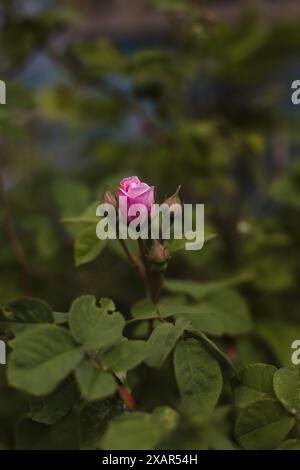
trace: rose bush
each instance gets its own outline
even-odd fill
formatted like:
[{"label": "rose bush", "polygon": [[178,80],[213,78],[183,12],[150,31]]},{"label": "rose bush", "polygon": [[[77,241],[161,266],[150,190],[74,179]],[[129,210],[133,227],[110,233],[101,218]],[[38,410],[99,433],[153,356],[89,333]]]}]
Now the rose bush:
[{"label": "rose bush", "polygon": [[[292,383],[298,380],[296,370],[258,363],[237,370],[235,364],[237,357],[234,347],[220,344],[220,338],[235,338],[251,331],[252,323],[247,304],[233,287],[245,280],[242,276],[219,282],[198,283],[185,280],[164,280],[169,255],[178,251],[178,244],[163,240],[146,241],[138,239],[140,256],[136,255],[124,240],[117,240],[129,261],[144,280],[146,298],[137,300],[129,315],[119,313],[113,300],[85,295],[74,300],[68,312],[53,312],[49,305],[39,299],[25,298],[7,304],[0,312],[1,324],[5,326],[6,334],[11,337],[7,376],[9,385],[31,396],[31,410],[21,421],[18,427],[20,447],[24,446],[21,436],[29,428],[33,432],[26,446],[56,448],[55,431],[46,445],[42,435],[48,436],[49,427],[58,432],[61,425],[69,429],[65,447],[115,449],[197,448],[256,449],[276,449],[290,432],[291,437],[296,437],[297,421],[300,405],[283,383],[282,376]],[[133,176],[122,180],[118,193],[128,198],[130,204],[143,201],[149,213],[154,199],[154,189]],[[87,239],[81,254],[85,262],[94,260],[103,249],[96,248],[103,243],[95,237],[91,244],[90,233],[96,230],[96,221],[89,224],[78,236],[81,244]],[[157,373],[166,378],[165,387],[150,406],[147,394],[155,389]],[[115,206],[116,201],[112,192],[103,196]],[[282,446],[298,446],[298,440],[287,441]],[[79,422],[81,439],[76,434]],[[80,215],[77,220],[72,218],[74,224],[83,219]],[[40,436],[39,443],[35,443],[36,434]],[[178,192],[175,197],[180,204]],[[233,392],[234,404],[230,401]]]},{"label": "rose bush", "polygon": [[[1,1],[0,41],[1,77],[7,84],[7,105],[1,107],[0,210],[0,339],[7,343],[8,366],[0,366],[0,449],[261,449],[299,449],[299,369],[291,365],[291,345],[299,336],[299,248],[300,168],[297,158],[298,138],[295,131],[296,107],[290,120],[288,105],[281,109],[280,90],[290,93],[290,65],[299,54],[300,36],[299,21],[287,22],[277,14],[281,2],[273,2],[274,13],[269,21],[247,14],[230,22],[212,14],[215,5],[199,9],[196,2],[155,0],[156,7],[161,7],[166,35],[147,34],[147,42],[139,41],[143,28],[137,28],[138,39],[111,41],[112,35],[84,34],[85,25],[94,24],[99,2],[44,1],[38,8],[25,8],[25,1],[9,0]],[[178,191],[165,200],[180,181],[185,202],[205,202],[207,227],[219,236],[206,243],[202,252],[184,252],[182,240],[133,242],[101,241],[95,236],[99,195],[117,208],[119,181],[130,173],[140,175],[140,181],[155,185],[155,201],[178,202]]]}]

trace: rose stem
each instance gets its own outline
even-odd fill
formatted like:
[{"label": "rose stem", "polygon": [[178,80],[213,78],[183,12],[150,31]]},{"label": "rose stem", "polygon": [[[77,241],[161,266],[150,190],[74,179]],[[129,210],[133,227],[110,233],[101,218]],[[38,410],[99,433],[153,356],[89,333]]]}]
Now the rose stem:
[{"label": "rose stem", "polygon": [[150,268],[147,256],[145,249],[144,243],[142,238],[138,238],[138,243],[141,256],[145,269],[146,280],[147,284],[147,291],[150,298],[154,303],[155,295],[152,289],[150,273]]},{"label": "rose stem", "polygon": [[146,271],[144,267],[136,257],[134,257],[128,248],[124,240],[119,238],[118,239],[120,243],[120,244],[128,259],[132,265],[139,273],[144,283],[145,289],[148,295],[149,290],[147,278]]},{"label": "rose stem", "polygon": [[165,272],[162,270],[157,272],[156,271],[155,287],[155,291],[153,297],[154,297],[153,300],[155,304],[159,301],[161,293],[163,289],[165,276]]},{"label": "rose stem", "polygon": [[[138,406],[135,401],[129,390],[123,385],[118,377],[114,374],[115,379],[117,380],[118,384],[117,390],[120,397],[123,401],[130,409],[134,410],[138,410]],[[97,362],[95,358],[89,355],[87,355],[87,357],[90,363],[94,368],[98,370],[102,370],[102,369],[101,365]]]}]

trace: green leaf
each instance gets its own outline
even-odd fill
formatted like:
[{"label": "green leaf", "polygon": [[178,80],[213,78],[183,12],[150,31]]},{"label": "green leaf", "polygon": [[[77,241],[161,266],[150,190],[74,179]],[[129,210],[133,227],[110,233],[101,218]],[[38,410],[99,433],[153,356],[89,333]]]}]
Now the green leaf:
[{"label": "green leaf", "polygon": [[149,336],[150,327],[150,323],[146,320],[142,320],[144,321],[138,321],[135,325],[132,331],[132,334],[134,338],[145,338]]},{"label": "green leaf", "polygon": [[216,292],[207,298],[207,309],[211,308],[215,315],[222,324],[222,333],[228,335],[234,336],[243,334],[249,331],[252,327],[251,319],[247,305],[242,297],[234,291],[229,289]]},{"label": "green leaf", "polygon": [[164,304],[163,300],[158,306],[159,313],[163,317],[171,316],[181,317],[191,322],[195,329],[196,329],[215,336],[220,336],[225,334],[233,336],[245,333],[251,328],[251,320],[247,306],[242,297],[232,290],[224,290],[211,294],[207,297],[206,301],[196,305]]},{"label": "green leaf", "polygon": [[186,305],[179,302],[172,302],[168,299],[163,299],[158,303],[157,307],[160,317],[165,318],[172,316],[184,319],[192,324],[196,329],[204,331],[204,332],[218,336],[222,334],[223,330],[223,323],[215,313],[214,311],[214,307],[207,309],[204,304],[194,305]]},{"label": "green leaf", "polygon": [[15,441],[16,441],[16,450],[79,450],[79,438],[77,414],[73,411],[52,426],[48,426],[31,420],[26,417],[21,419],[17,424]]},{"label": "green leaf", "polygon": [[299,392],[300,388],[300,367],[294,366],[289,367],[285,367],[277,371],[274,375],[273,383],[275,392],[278,399],[286,409],[288,411],[293,414],[300,415],[300,396]]},{"label": "green leaf", "polygon": [[75,241],[75,263],[77,267],[90,262],[97,258],[102,251],[106,247],[107,240],[101,240],[97,237],[96,232],[96,226],[92,225],[92,226],[86,228],[80,232]]},{"label": "green leaf", "polygon": [[109,369],[115,372],[121,372],[130,370],[138,366],[144,359],[146,344],[146,342],[141,340],[128,340],[126,339],[119,344],[114,347],[106,353],[100,357],[100,362],[104,367]]},{"label": "green leaf", "polygon": [[232,362],[229,358],[216,344],[216,343],[206,336],[203,332],[189,328],[189,331],[194,335],[200,338],[201,338],[202,341],[220,362],[221,361],[228,366],[234,374],[235,376],[237,373],[236,369]]},{"label": "green leaf", "polygon": [[175,430],[178,422],[178,417],[175,411],[168,407],[160,407],[151,414],[139,412],[131,413],[125,413],[111,422],[104,436],[101,441],[101,448],[107,450],[151,450],[156,448],[161,440],[168,437],[171,432]]},{"label": "green leaf", "polygon": [[100,300],[100,304],[103,309],[108,312],[114,312],[116,309],[115,303],[110,299],[108,298],[101,298]]},{"label": "green leaf", "polygon": [[64,312],[53,312],[54,318],[55,323],[58,324],[63,324],[68,322],[68,320],[69,314]]},{"label": "green leaf", "polygon": [[295,338],[300,338],[300,329],[298,323],[292,323],[281,321],[277,321],[273,319],[271,321],[267,321],[259,322],[256,326],[256,331],[259,335],[269,347],[273,353],[280,364],[288,367],[291,363],[291,359],[292,351],[291,346]]},{"label": "green leaf", "polygon": [[[186,243],[190,243],[194,241],[196,237],[194,233],[195,232],[187,232],[189,233],[185,234],[189,236],[187,237],[194,236],[194,238],[188,238],[184,235],[181,239],[177,239],[167,240],[165,244],[166,247],[169,251],[171,253],[177,252],[185,249],[185,247]],[[204,243],[205,243],[217,237],[217,234],[206,234],[204,238]]]},{"label": "green leaf", "polygon": [[268,450],[275,449],[285,437],[294,425],[294,419],[288,415],[279,403],[271,399],[264,399],[255,402],[240,411],[236,422],[235,433],[238,441],[244,449],[253,450]]},{"label": "green leaf", "polygon": [[79,392],[73,377],[71,380],[67,380],[60,385],[52,394],[46,397],[38,397],[31,400],[31,416],[32,420],[41,423],[48,425],[52,425],[65,416],[72,408],[79,399]]},{"label": "green leaf", "polygon": [[202,432],[205,434],[205,438],[209,447],[214,450],[237,450],[238,446],[233,441],[231,437],[231,414],[232,410],[231,405],[223,406],[216,407],[210,419],[203,428]]},{"label": "green leaf", "polygon": [[5,309],[6,317],[7,321],[18,323],[52,323],[54,319],[53,313],[49,305],[45,302],[39,299],[31,298],[22,298],[6,305]]},{"label": "green leaf", "polygon": [[150,300],[146,299],[142,299],[134,304],[131,310],[131,314],[133,318],[140,319],[148,319],[157,318],[158,316],[157,308],[156,307]]},{"label": "green leaf", "polygon": [[79,365],[76,369],[75,374],[77,381],[83,397],[87,400],[99,400],[107,397],[114,394],[117,388],[117,384],[112,374],[99,369],[94,368],[88,361],[84,360]]},{"label": "green leaf", "polygon": [[99,448],[100,439],[104,432],[108,421],[114,418],[124,412],[123,402],[115,396],[110,398],[99,400],[100,401],[84,402],[84,403],[80,410],[80,435],[81,441],[80,448],[84,450],[93,450]]},{"label": "green leaf", "polygon": [[62,220],[63,223],[67,225],[74,226],[82,230],[82,229],[92,225],[94,226],[96,231],[96,225],[100,218],[96,216],[96,212],[97,208],[99,205],[99,201],[96,202],[92,203],[83,213],[77,216],[68,217],[64,217]]},{"label": "green leaf", "polygon": [[6,305],[5,309],[0,310],[0,324],[7,324],[15,334],[19,334],[25,332],[33,327],[43,323],[54,323],[54,315],[49,305],[45,302],[39,299],[31,298],[22,298]]},{"label": "green leaf", "polygon": [[[199,330],[211,335],[217,336],[221,336],[224,332],[224,323],[222,318],[217,309],[213,306],[204,302],[203,304],[186,306],[176,306],[174,310],[174,317],[184,318],[187,322],[188,320],[196,330]],[[181,313],[175,313],[176,311]],[[171,312],[171,306],[170,309]]]},{"label": "green leaf", "polygon": [[73,370],[83,357],[83,349],[76,344],[68,331],[61,327],[54,325],[41,325],[25,333],[20,338],[10,356],[8,366],[8,378],[10,385],[37,396],[51,393],[58,384]]},{"label": "green leaf", "polygon": [[85,347],[88,351],[96,350],[102,348],[108,348],[121,341],[122,337],[122,332],[125,325],[125,321],[123,317],[118,311],[110,314],[103,309],[96,306],[96,299],[92,296],[88,295],[80,297],[73,302],[70,310],[69,323],[71,331],[75,339]]},{"label": "green leaf", "polygon": [[193,324],[198,329],[210,334],[218,336],[223,333],[223,320],[219,318],[221,316],[215,313],[216,308],[211,306],[208,310],[204,305],[186,305],[178,303],[172,302],[168,299],[162,299],[156,306],[149,300],[145,299],[136,303],[132,309],[132,316],[137,319],[145,319],[166,318],[172,316],[185,319]]},{"label": "green leaf", "polygon": [[186,321],[182,319],[178,319],[174,325],[171,323],[164,323],[157,326],[152,333],[147,343],[145,362],[151,367],[160,368],[163,364],[174,347],[176,343],[183,333],[187,326]]},{"label": "green leaf", "polygon": [[182,293],[187,295],[197,300],[202,300],[207,296],[213,293],[217,292],[226,288],[231,287],[247,280],[250,277],[247,275],[241,275],[222,281],[200,282],[181,280],[166,280],[165,284],[165,288],[169,291],[177,294]]},{"label": "green leaf", "polygon": [[276,449],[281,450],[300,450],[300,440],[296,439],[290,439],[285,441]]},{"label": "green leaf", "polygon": [[273,377],[277,367],[271,365],[258,363],[260,364],[252,364],[239,371],[238,376],[240,385],[235,392],[235,404],[239,407],[244,408],[253,402],[266,398],[275,398],[273,387]]},{"label": "green leaf", "polygon": [[175,351],[175,356],[174,361],[176,378],[179,388],[184,408],[189,415],[194,416],[199,416],[204,420],[211,414],[218,401],[222,388],[222,377],[219,364],[212,356],[196,339],[189,339],[187,340],[178,342]]}]

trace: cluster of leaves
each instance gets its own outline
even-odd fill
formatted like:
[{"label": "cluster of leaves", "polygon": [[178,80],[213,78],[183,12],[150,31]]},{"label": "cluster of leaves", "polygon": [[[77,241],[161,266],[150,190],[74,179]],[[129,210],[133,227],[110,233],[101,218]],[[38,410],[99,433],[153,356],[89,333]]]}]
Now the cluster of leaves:
[{"label": "cluster of leaves", "polygon": [[[18,448],[53,448],[57,447],[119,449],[152,449],[180,445],[190,448],[239,448],[252,449],[299,448],[299,442],[296,438],[281,442],[295,426],[300,407],[297,391],[299,386],[299,368],[287,367],[277,370],[275,366],[263,364],[253,364],[236,372],[232,363],[219,347],[206,334],[217,336],[225,335],[233,336],[245,333],[252,327],[249,312],[242,298],[227,286],[235,282],[198,284],[186,281],[167,281],[167,291],[184,294],[181,305],[178,298],[166,296],[156,306],[148,300],[140,301],[132,307],[132,318],[127,320],[117,311],[113,300],[102,298],[98,307],[94,296],[81,296],[73,302],[68,313],[53,312],[47,304],[37,299],[22,299],[9,304],[1,311],[1,324],[14,338],[9,343],[12,350],[8,365],[8,384],[30,395],[30,409],[17,425],[16,441]],[[163,369],[173,353],[174,372],[180,397],[176,397],[177,407],[161,404],[151,412],[136,411],[137,406],[128,389],[132,370],[139,377],[141,368]],[[223,422],[231,415],[236,415],[231,441],[222,428],[218,432],[212,421]],[[198,431],[192,441],[180,442],[179,433],[183,426]],[[234,391],[234,404],[215,408],[219,401],[228,401],[225,390],[229,385]],[[124,336],[124,330],[147,337],[147,339],[129,339]],[[57,443],[57,430],[65,429],[61,443]],[[186,304],[184,295],[194,300],[193,304]],[[141,409],[147,408],[147,404],[141,403]],[[150,322],[154,330],[149,334]]]}]

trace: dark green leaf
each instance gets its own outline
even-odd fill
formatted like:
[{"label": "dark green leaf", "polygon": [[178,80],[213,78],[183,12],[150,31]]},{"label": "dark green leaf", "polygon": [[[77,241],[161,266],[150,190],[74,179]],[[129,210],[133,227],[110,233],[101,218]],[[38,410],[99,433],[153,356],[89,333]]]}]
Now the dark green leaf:
[{"label": "dark green leaf", "polygon": [[279,403],[271,399],[265,399],[257,401],[242,409],[238,416],[235,428],[235,433],[238,441],[243,448],[251,450],[268,450],[275,449],[285,437],[291,429],[294,424],[294,419],[288,415]]},{"label": "dark green leaf", "polygon": [[278,448],[278,450],[300,450],[300,440],[296,439],[291,439],[284,441]]},{"label": "dark green leaf", "polygon": [[115,372],[122,372],[130,370],[138,366],[144,359],[146,344],[146,342],[141,340],[128,340],[126,339],[119,344],[114,347],[106,353],[100,357],[100,361],[102,365],[111,370]]},{"label": "dark green leaf", "polygon": [[111,422],[101,442],[101,448],[112,450],[148,450],[155,449],[161,440],[166,437],[176,428],[178,419],[176,412],[170,408],[166,407],[160,407],[151,414],[139,412],[133,413],[125,413]]},{"label": "dark green leaf", "polygon": [[116,380],[114,379],[113,375],[100,369],[93,367],[87,360],[83,360],[76,369],[75,373],[77,381],[83,397],[87,400],[99,400],[107,397],[114,394],[116,390],[117,386]]},{"label": "dark green leaf", "polygon": [[75,367],[80,361],[83,355],[83,349],[76,344],[68,331],[61,327],[53,325],[41,325],[23,334],[15,345],[15,349],[11,353],[8,366],[8,379],[10,384],[20,389],[37,396],[51,393],[54,389]]},{"label": "dark green leaf", "polygon": [[235,392],[235,402],[238,407],[244,408],[253,402],[266,398],[275,398],[273,387],[273,377],[277,367],[267,364],[252,364],[239,371],[238,376],[240,385]]},{"label": "dark green leaf", "polygon": [[184,408],[189,415],[194,416],[199,416],[204,420],[211,414],[218,401],[222,388],[222,377],[219,365],[212,355],[197,341],[192,338],[187,340],[178,342],[175,351],[175,372]]},{"label": "dark green leaf", "polygon": [[54,319],[53,313],[49,305],[45,302],[41,300],[32,298],[22,298],[10,303],[5,307],[5,311],[6,315],[5,317],[7,321],[18,323],[52,323]]},{"label": "dark green leaf", "polygon": [[102,348],[108,348],[121,341],[122,337],[122,332],[125,325],[125,321],[123,317],[120,313],[116,312],[109,314],[102,308],[97,307],[95,297],[87,295],[79,298],[74,301],[70,309],[69,322],[70,328],[74,338],[88,350],[94,350]]},{"label": "dark green leaf", "polygon": [[300,414],[300,396],[299,392],[300,388],[300,367],[296,366],[291,366],[289,367],[285,367],[275,372],[273,382],[275,392],[278,399],[282,404],[290,413],[298,415]]},{"label": "dark green leaf", "polygon": [[147,343],[145,362],[151,367],[159,368],[162,366],[169,354],[175,346],[176,343],[183,333],[187,326],[186,321],[182,319],[178,319],[174,325],[171,323],[164,323],[157,326],[152,333]]},{"label": "dark green leaf", "polygon": [[96,232],[96,226],[92,225],[92,226],[86,228],[80,232],[75,241],[75,263],[77,267],[90,262],[97,258],[102,251],[106,247],[107,240],[101,240],[97,237]]},{"label": "dark green leaf", "polygon": [[73,378],[63,382],[50,396],[36,398],[31,400],[31,416],[32,420],[41,423],[48,425],[52,425],[65,416],[72,408],[78,400],[80,395],[74,379]]},{"label": "dark green leaf", "polygon": [[117,397],[110,398],[91,402],[85,402],[80,411],[80,425],[81,449],[87,450],[91,450],[99,448],[100,439],[103,434],[108,421],[114,418],[124,412],[123,402]]},{"label": "dark green leaf", "polygon": [[250,277],[246,275],[242,275],[223,281],[199,282],[182,280],[168,280],[164,283],[167,290],[176,294],[182,293],[187,295],[197,300],[201,300],[210,294],[217,292],[236,285],[248,279]]}]

